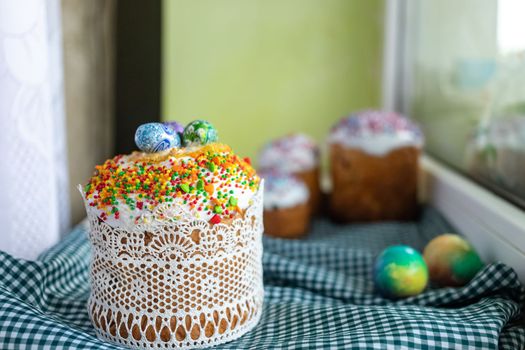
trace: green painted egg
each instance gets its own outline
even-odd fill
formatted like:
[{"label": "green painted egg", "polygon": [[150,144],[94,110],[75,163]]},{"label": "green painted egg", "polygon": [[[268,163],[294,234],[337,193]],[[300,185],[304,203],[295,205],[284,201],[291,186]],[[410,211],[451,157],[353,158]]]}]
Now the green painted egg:
[{"label": "green painted egg", "polygon": [[428,280],[428,270],[425,262],[421,254],[411,247],[403,245],[397,245],[386,248],[376,259],[374,269],[374,280],[376,288],[383,296],[391,298],[399,298],[417,295],[426,288]]},{"label": "green painted egg", "polygon": [[209,143],[218,142],[218,135],[216,130],[213,125],[209,122],[204,120],[196,120],[189,123],[185,128],[183,134],[183,140],[185,146],[199,145],[204,145]]},{"label": "green painted egg", "polygon": [[464,239],[460,236],[455,234],[444,234],[435,238],[428,243],[424,250],[423,255],[429,269],[430,280],[442,286],[462,286],[469,282],[484,265],[479,256],[472,246]]}]

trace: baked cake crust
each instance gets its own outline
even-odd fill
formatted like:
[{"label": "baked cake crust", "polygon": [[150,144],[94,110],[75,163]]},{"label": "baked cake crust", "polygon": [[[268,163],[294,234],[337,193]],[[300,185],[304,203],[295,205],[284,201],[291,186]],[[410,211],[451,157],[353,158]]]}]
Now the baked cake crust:
[{"label": "baked cake crust", "polygon": [[416,218],[418,212],[417,187],[419,149],[411,146],[395,149],[382,156],[371,155],[358,149],[351,149],[338,144],[331,144],[330,149],[330,163],[333,188],[329,201],[331,214],[334,220],[344,222],[389,220],[407,221]]},{"label": "baked cake crust", "polygon": [[277,208],[273,210],[264,210],[264,219],[265,233],[273,237],[294,239],[303,237],[307,232],[309,224],[309,215],[310,209],[309,205],[307,203],[288,208]]}]

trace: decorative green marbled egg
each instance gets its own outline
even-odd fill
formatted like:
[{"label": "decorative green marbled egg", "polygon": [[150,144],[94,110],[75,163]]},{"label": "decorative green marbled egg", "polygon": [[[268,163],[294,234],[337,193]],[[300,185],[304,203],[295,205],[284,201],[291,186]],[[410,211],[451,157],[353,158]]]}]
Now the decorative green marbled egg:
[{"label": "decorative green marbled egg", "polygon": [[386,248],[376,259],[374,270],[374,280],[376,288],[382,295],[391,298],[399,298],[417,295],[423,291],[427,285],[428,279],[428,270],[425,262],[422,256],[415,250],[409,246],[401,245],[397,245]]},{"label": "decorative green marbled egg", "polygon": [[218,135],[216,130],[213,125],[209,122],[204,120],[196,120],[189,123],[185,128],[183,134],[183,140],[185,146],[199,145],[203,145],[214,142],[218,142]]},{"label": "decorative green marbled egg", "polygon": [[479,256],[472,246],[464,239],[458,235],[454,234],[444,234],[435,238],[428,243],[424,250],[423,255],[429,269],[430,280],[442,286],[462,286],[469,282],[484,265]]}]

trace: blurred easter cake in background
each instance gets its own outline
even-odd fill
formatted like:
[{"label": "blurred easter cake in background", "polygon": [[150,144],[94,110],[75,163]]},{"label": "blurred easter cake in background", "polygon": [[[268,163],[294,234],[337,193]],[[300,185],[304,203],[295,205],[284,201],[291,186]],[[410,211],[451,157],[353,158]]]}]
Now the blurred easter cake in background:
[{"label": "blurred easter cake in background", "polygon": [[310,196],[309,189],[303,181],[293,175],[271,172],[260,172],[260,176],[264,179],[265,183],[264,196],[264,219],[265,233],[272,236],[283,238],[298,238],[302,237],[308,232],[311,214],[310,209],[308,204]]},{"label": "blurred easter cake in background", "polygon": [[318,211],[321,199],[320,182],[320,154],[318,144],[310,137],[301,133],[292,133],[274,140],[264,145],[259,154],[259,170],[275,172],[286,174],[292,174],[298,177],[307,185],[310,194],[308,202],[311,211],[314,213]]},{"label": "blurred easter cake in background", "polygon": [[330,175],[332,183],[332,192],[330,196],[330,212],[333,219],[342,222],[389,220],[414,220],[418,212],[417,192],[418,180],[418,164],[420,152],[424,142],[423,134],[419,127],[406,117],[396,113],[370,110],[350,114],[331,128],[328,138],[330,169]]},{"label": "blurred easter cake in background", "polygon": [[477,180],[487,184],[512,197],[521,197],[525,196],[525,174],[522,167],[525,162],[525,115],[515,115],[506,117],[494,118],[477,126],[468,139],[466,154],[466,161],[469,173],[474,176]]}]

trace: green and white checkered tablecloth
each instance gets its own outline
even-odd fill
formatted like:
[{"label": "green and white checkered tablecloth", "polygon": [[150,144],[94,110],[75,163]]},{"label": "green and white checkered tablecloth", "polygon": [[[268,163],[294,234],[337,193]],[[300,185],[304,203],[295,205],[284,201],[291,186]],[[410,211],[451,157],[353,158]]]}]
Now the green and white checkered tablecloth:
[{"label": "green and white checkered tablecloth", "polygon": [[[281,349],[285,348],[338,349],[525,349],[525,330],[518,320],[524,315],[525,290],[512,269],[500,263],[491,264],[478,274],[470,284],[462,288],[432,289],[419,296],[395,302],[384,299],[374,293],[371,272],[374,256],[383,248],[391,244],[408,244],[419,249],[433,236],[451,229],[433,209],[426,209],[419,223],[396,223],[338,226],[322,221],[315,222],[310,238],[304,241],[288,241],[266,238],[264,243],[265,305],[261,322],[253,331],[236,341],[220,346],[226,349]],[[89,290],[87,279],[90,249],[85,233],[86,226],[80,225],[58,245],[44,254],[35,262],[17,260],[4,253],[0,253],[0,349],[114,349],[119,348],[97,339],[88,319],[86,306]]]}]

